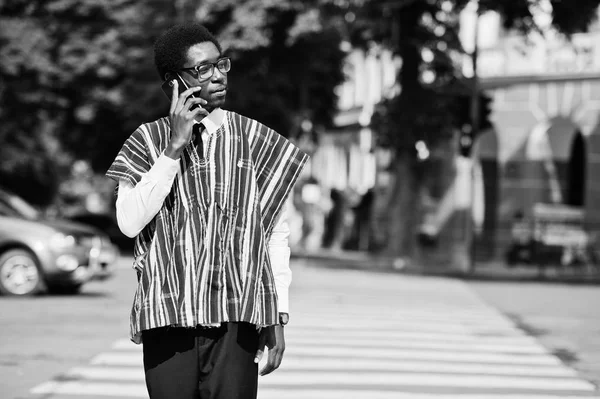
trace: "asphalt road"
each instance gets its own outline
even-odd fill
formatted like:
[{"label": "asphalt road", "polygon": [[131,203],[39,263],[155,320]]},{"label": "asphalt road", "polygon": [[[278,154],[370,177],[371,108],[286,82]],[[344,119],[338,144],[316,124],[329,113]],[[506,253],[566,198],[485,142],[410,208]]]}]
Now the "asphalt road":
[{"label": "asphalt road", "polygon": [[[516,394],[520,398],[538,392],[537,398],[572,397],[566,386],[577,387],[586,381],[600,382],[600,313],[596,309],[600,296],[600,289],[596,287],[506,282],[464,282],[443,278],[390,275],[352,270],[326,270],[309,263],[294,264],[296,271],[291,300],[294,318],[289,329],[288,349],[284,363],[289,369],[279,370],[262,384],[264,398],[342,398],[450,398],[458,392],[486,395],[500,393]],[[139,374],[139,347],[128,343],[128,316],[135,285],[135,276],[126,257],[117,266],[114,278],[107,281],[89,283],[77,296],[45,296],[21,299],[0,297],[1,320],[0,337],[0,399],[52,398],[93,398],[87,394],[59,393],[61,388],[84,389],[86,381],[97,381],[118,392],[128,392],[128,397],[144,397],[143,376]],[[547,365],[525,366],[537,378],[544,372],[570,375],[568,369],[575,368],[580,379],[557,377],[539,379],[548,386],[512,373],[503,363],[538,361]],[[32,388],[41,386],[47,394],[32,393]],[[121,366],[110,366],[110,359],[119,359]],[[109,381],[111,373],[121,373],[113,383]],[[581,392],[585,397],[600,397],[597,393]],[[487,369],[489,378],[473,370]],[[535,336],[533,340],[522,334],[521,329]],[[115,398],[106,392],[95,397]],[[563,362],[554,362],[552,354],[557,355]],[[421,367],[424,372],[418,373],[411,367]],[[105,373],[103,379],[97,380],[99,371]],[[70,385],[69,377],[81,385]],[[505,315],[515,322],[507,324]],[[415,384],[420,378],[425,382],[421,385]],[[510,390],[502,384],[515,385]]]},{"label": "asphalt road", "polygon": [[468,281],[469,286],[484,300],[510,317],[520,327],[538,339],[540,343],[558,356],[566,363],[578,370],[582,376],[600,386],[600,285],[587,285],[549,282],[484,282]]},{"label": "asphalt road", "polygon": [[1,317],[0,340],[0,399],[27,398],[30,388],[53,377],[61,372],[86,361],[95,354],[103,350],[117,339],[128,336],[128,314],[135,287],[135,273],[129,268],[131,258],[121,258],[115,267],[115,276],[109,280],[89,283],[84,286],[80,294],[72,296],[40,296],[29,298],[0,297],[0,313]]}]

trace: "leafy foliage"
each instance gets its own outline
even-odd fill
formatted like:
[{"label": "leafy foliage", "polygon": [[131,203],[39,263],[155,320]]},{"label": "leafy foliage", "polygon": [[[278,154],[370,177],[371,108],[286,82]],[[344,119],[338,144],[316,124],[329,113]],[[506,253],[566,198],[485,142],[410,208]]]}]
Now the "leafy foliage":
[{"label": "leafy foliage", "polygon": [[197,12],[201,19],[220,38],[235,62],[229,77],[231,89],[228,99],[228,105],[231,109],[254,118],[270,126],[286,137],[298,135],[300,122],[308,118],[317,126],[330,126],[337,101],[334,88],[343,81],[342,64],[345,54],[340,50],[341,34],[335,27],[327,26],[327,18],[312,2],[298,1],[263,1],[252,0],[243,2],[235,1],[204,1]]},{"label": "leafy foliage", "polygon": [[89,160],[97,172],[104,172],[129,134],[140,124],[167,114],[169,108],[153,65],[153,44],[158,34],[167,27],[182,20],[199,19],[206,22],[230,50],[235,62],[230,77],[232,90],[229,107],[272,126],[283,134],[293,134],[299,120],[309,116],[322,126],[330,123],[336,100],[333,88],[342,81],[341,64],[344,55],[339,49],[340,36],[322,23],[317,2],[286,1],[226,0],[204,2],[152,0],[51,0],[40,2],[21,0],[4,0],[0,4],[0,176],[4,185],[34,202],[44,204],[51,202],[59,184],[75,160]]},{"label": "leafy foliage", "polygon": [[[121,117],[120,112],[126,100],[122,84],[130,61],[127,49],[127,17],[133,17],[136,2],[125,0],[98,1],[88,0],[58,0],[43,2],[33,2],[14,0],[0,4],[0,76],[3,87],[0,97],[0,139],[2,151],[0,170],[4,182],[15,185],[11,189],[38,203],[49,202],[56,191],[59,177],[76,157],[97,160],[98,155],[110,150],[114,153],[115,136],[119,138]],[[44,195],[36,194],[42,186]]]},{"label": "leafy foliage", "polygon": [[467,93],[468,89],[462,81],[456,61],[462,49],[458,36],[458,12],[465,2],[460,0],[453,4],[441,1],[416,1],[390,2],[374,0],[367,3],[367,12],[359,16],[361,20],[359,29],[352,34],[356,43],[372,41],[380,42],[392,49],[402,60],[402,67],[398,79],[401,89],[400,94],[395,98],[386,100],[379,105],[375,117],[375,127],[379,134],[380,144],[394,148],[398,154],[415,154],[415,143],[422,140],[432,147],[445,138],[462,123],[458,117],[462,103],[456,99]]},{"label": "leafy foliage", "polygon": [[[380,112],[376,119],[379,126],[381,143],[392,146],[399,153],[413,153],[414,143],[422,139],[432,148],[451,131],[462,127],[465,122],[464,115],[468,115],[470,83],[459,74],[459,60],[464,51],[458,38],[458,15],[470,1],[466,0],[400,0],[396,1],[376,0],[350,0],[346,2],[347,11],[357,13],[359,20],[351,32],[355,43],[362,44],[371,40],[385,44],[402,57],[403,65],[398,79],[403,90],[398,97],[384,102],[378,108]],[[600,0],[567,1],[563,0],[549,0],[552,7],[552,25],[559,31],[567,35],[587,30],[591,23],[595,21]],[[496,11],[501,15],[504,27],[524,34],[534,30],[539,30],[533,12],[534,8],[541,7],[543,2],[526,0],[478,0],[479,12]],[[482,112],[483,128],[487,123],[487,113]]]},{"label": "leafy foliage", "polygon": [[[400,96],[381,105],[382,142],[391,145],[400,153],[411,151],[416,140],[424,140],[432,146],[452,129],[463,124],[461,102],[455,100],[458,93],[464,97],[464,85],[456,67],[457,54],[462,51],[457,34],[457,16],[468,0],[207,0],[203,1],[129,0],[48,0],[40,3],[23,0],[0,0],[0,176],[3,184],[38,204],[51,201],[58,184],[75,160],[88,159],[97,171],[103,172],[131,131],[140,124],[166,114],[169,105],[162,93],[152,60],[152,45],[160,31],[178,21],[196,19],[206,23],[224,43],[235,62],[230,77],[231,87],[230,108],[266,123],[285,135],[298,135],[300,123],[308,117],[317,128],[330,125],[336,102],[335,87],[343,80],[341,40],[350,39],[359,46],[375,41],[387,45],[403,58],[403,67],[398,79],[403,87]],[[599,0],[564,1],[550,0],[554,10],[552,23],[562,32],[569,34],[586,29],[595,17]],[[505,27],[525,32],[537,28],[530,8],[539,3],[528,0],[479,0],[481,9],[501,12]]]},{"label": "leafy foliage", "polygon": [[[567,35],[579,32],[585,32],[597,18],[597,11],[600,4],[599,0],[579,0],[575,1],[561,0],[550,0],[552,11],[552,25],[561,32]],[[534,19],[532,10],[536,7],[542,7],[542,1],[514,0],[509,1],[491,0],[479,0],[479,6],[482,11],[495,11],[503,16],[504,28],[510,30],[515,29],[523,33],[527,33],[533,30],[538,30],[539,28]]]}]

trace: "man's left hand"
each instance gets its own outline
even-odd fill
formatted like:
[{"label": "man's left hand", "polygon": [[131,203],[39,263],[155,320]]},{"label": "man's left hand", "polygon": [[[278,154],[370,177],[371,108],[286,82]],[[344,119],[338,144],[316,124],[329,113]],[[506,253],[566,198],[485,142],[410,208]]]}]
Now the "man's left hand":
[{"label": "man's left hand", "polygon": [[259,347],[255,359],[255,363],[259,363],[265,351],[265,345],[268,349],[268,356],[267,363],[260,371],[260,375],[263,376],[269,374],[278,368],[281,363],[285,349],[284,327],[280,325],[266,327],[261,329],[259,337]]}]

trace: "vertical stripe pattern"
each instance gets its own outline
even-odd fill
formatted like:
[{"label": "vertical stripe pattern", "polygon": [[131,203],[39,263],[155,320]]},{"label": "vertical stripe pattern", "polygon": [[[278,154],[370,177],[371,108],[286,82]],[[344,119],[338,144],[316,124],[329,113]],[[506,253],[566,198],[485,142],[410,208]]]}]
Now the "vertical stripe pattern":
[{"label": "vertical stripe pattern", "polygon": [[[308,159],[307,155],[273,130],[253,120],[231,112],[226,112],[224,122],[208,141],[206,158],[199,157],[194,147],[189,144],[180,160],[180,170],[160,211],[136,238],[134,267],[138,273],[139,281],[131,313],[131,339],[137,343],[141,342],[141,331],[168,325],[189,327],[214,325],[228,321],[250,322],[259,326],[277,324],[276,290],[267,249],[267,245],[276,217]],[[126,142],[106,174],[115,180],[124,179],[136,184],[166,148],[170,135],[169,118],[164,118],[139,127]]]}]

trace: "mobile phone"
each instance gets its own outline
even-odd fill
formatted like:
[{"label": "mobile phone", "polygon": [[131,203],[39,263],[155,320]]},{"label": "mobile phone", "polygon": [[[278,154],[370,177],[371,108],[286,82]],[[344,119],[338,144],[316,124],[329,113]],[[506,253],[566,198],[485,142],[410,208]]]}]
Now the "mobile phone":
[{"label": "mobile phone", "polygon": [[[180,93],[190,88],[190,87],[181,76],[177,73],[174,74],[169,76],[169,77],[161,86],[163,91],[171,101],[173,89],[173,80],[177,80],[178,84],[178,92]],[[199,98],[199,96],[195,94],[189,95],[193,97]],[[193,109],[199,106],[196,104],[190,108]]]}]

